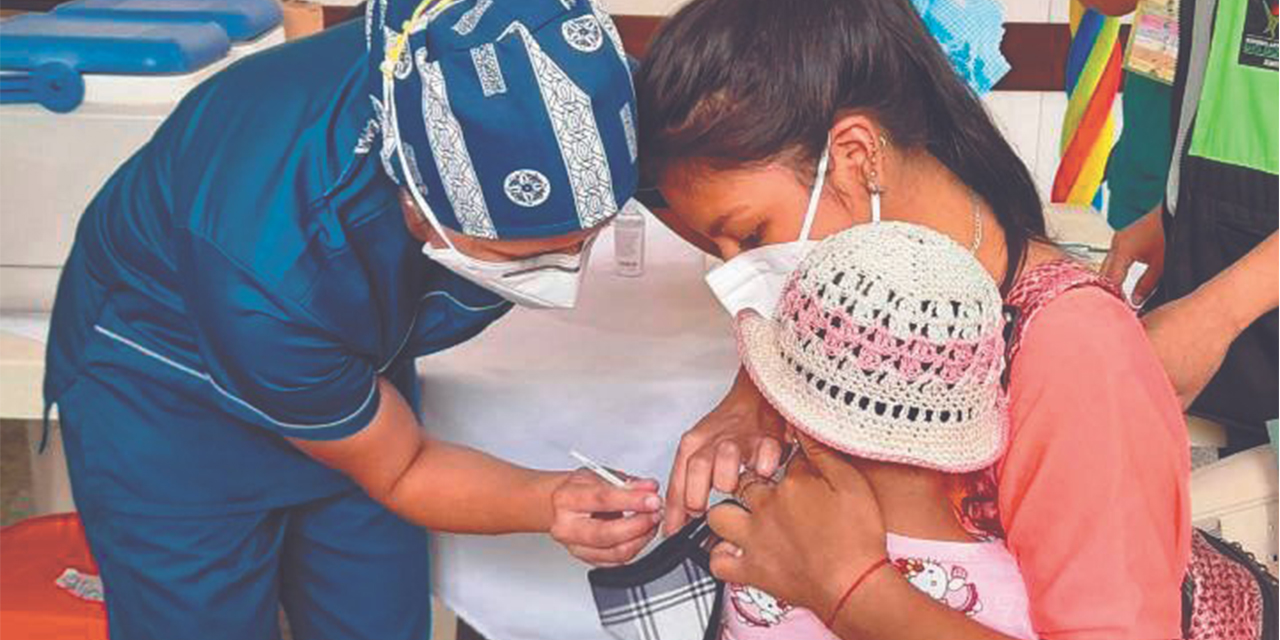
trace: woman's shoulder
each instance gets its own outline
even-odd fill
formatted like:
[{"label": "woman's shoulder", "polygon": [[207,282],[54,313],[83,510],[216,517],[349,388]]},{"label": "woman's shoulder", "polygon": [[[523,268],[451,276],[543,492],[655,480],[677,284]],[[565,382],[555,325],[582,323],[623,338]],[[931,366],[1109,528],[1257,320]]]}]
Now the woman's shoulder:
[{"label": "woman's shoulder", "polygon": [[1120,292],[1088,267],[1077,262],[1059,260],[1042,263],[1026,269],[1005,301],[1014,310],[1010,349],[1010,396],[1015,405],[1026,399],[1070,398],[1068,405],[1087,399],[1081,410],[1111,402],[1123,404],[1140,398],[1165,408],[1174,406],[1172,391],[1160,363],[1133,308],[1125,300]]},{"label": "woman's shoulder", "polygon": [[1007,305],[1031,311],[1050,302],[1058,296],[1072,289],[1088,287],[1097,289],[1111,294],[1119,300],[1124,300],[1118,288],[1104,278],[1091,266],[1050,245],[1034,243],[1029,246],[1022,268],[1005,298]]},{"label": "woman's shoulder", "polygon": [[1029,340],[1051,339],[1056,340],[1073,336],[1094,342],[1112,334],[1115,329],[1130,335],[1133,329],[1141,331],[1135,313],[1125,300],[1119,289],[1086,264],[1077,261],[1054,249],[1044,248],[1028,256],[1028,262],[1004,299],[1013,325],[1011,334],[1011,354],[1015,356]]},{"label": "woman's shoulder", "polygon": [[1136,314],[1122,297],[1083,265],[1054,262],[1031,268],[1020,278],[1024,315],[1013,345],[1008,389],[1011,427],[1015,442],[1002,465],[1007,466],[1010,459],[1052,447],[1054,455],[1084,455],[1097,462],[1110,456],[1123,457],[1140,448],[1164,447],[1170,456],[1185,454],[1185,428],[1174,392]]},{"label": "woman's shoulder", "polygon": [[1054,351],[1070,352],[1085,357],[1115,349],[1128,350],[1150,350],[1140,322],[1133,309],[1120,297],[1103,286],[1088,281],[1080,282],[1071,277],[1053,281],[1051,289],[1041,292],[1042,300],[1033,300],[1023,308],[1026,315],[1019,319],[1014,354],[1051,342],[1057,347]]}]

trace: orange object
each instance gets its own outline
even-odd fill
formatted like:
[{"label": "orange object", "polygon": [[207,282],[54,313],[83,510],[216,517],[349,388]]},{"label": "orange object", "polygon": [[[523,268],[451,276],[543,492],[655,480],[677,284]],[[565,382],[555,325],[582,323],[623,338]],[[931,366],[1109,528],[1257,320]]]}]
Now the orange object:
[{"label": "orange object", "polygon": [[29,519],[0,530],[0,638],[7,640],[104,640],[108,639],[106,610],[102,603],[84,599],[56,583],[67,569],[96,576],[98,571],[89,551],[81,522],[76,514],[57,514]]}]

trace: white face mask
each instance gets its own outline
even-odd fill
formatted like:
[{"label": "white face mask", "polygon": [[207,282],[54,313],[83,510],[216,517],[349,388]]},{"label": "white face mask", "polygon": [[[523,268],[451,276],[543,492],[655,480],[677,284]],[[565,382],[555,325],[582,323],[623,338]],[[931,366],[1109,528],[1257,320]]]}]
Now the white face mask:
[{"label": "white face mask", "polygon": [[568,309],[574,307],[585,271],[590,250],[595,238],[593,236],[584,242],[580,252],[574,254],[556,253],[506,262],[492,262],[480,260],[461,253],[445,239],[448,248],[436,248],[427,243],[422,252],[435,262],[464,278],[499,295],[508,300],[522,306],[541,309]]},{"label": "white face mask", "polygon": [[[705,278],[714,295],[729,313],[736,317],[741,310],[752,309],[765,316],[772,316],[787,280],[808,252],[818,242],[809,238],[824,184],[829,161],[829,143],[818,164],[816,176],[799,238],[795,241],[761,246],[741,253],[708,273]],[[879,221],[879,193],[872,193],[872,205],[873,221]]]},{"label": "white face mask", "polygon": [[[455,247],[412,180],[406,180],[411,195],[419,210],[431,225],[446,246],[439,248],[424,244],[423,253],[430,259],[456,274],[521,306],[542,309],[568,309],[574,307],[586,270],[591,246],[595,235],[585,240],[580,251],[574,254],[555,253],[503,262],[484,261],[464,254]],[[404,176],[412,176],[402,145],[397,145],[397,154]],[[395,123],[393,96],[386,95],[387,108],[393,110],[388,120]]]}]

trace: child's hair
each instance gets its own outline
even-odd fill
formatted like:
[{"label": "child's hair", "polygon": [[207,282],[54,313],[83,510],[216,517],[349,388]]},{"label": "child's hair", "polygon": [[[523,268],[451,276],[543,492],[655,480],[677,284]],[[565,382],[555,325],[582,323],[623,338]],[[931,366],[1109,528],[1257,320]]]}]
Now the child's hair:
[{"label": "child's hair", "polygon": [[876,119],[899,149],[926,149],[991,206],[1007,238],[1008,267],[1002,290],[1010,287],[1031,241],[1046,235],[1041,201],[1029,172],[923,25],[908,0],[694,0],[670,18],[652,42],[636,80],[642,171],[653,182],[673,162],[691,158],[728,168],[784,159],[807,172],[823,150],[831,124],[843,112],[860,112]]},{"label": "child's hair", "polygon": [[1005,535],[998,513],[997,486],[989,468],[965,474],[960,478],[960,493],[956,508],[958,515],[967,529],[1004,539]]},{"label": "child's hair", "polygon": [[[1005,532],[999,518],[997,498],[998,488],[990,467],[980,470],[954,475],[952,502],[957,518],[965,529],[971,533],[996,537],[1001,539],[1005,538]],[[823,444],[817,443],[844,461],[852,464],[854,456]]]}]

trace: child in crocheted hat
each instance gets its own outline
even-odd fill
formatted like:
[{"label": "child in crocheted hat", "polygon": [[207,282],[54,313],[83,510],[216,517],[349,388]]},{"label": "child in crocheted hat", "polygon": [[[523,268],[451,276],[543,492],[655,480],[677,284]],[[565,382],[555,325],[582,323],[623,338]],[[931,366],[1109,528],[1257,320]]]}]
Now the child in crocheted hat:
[{"label": "child in crocheted hat", "polygon": [[[993,280],[968,251],[945,236],[921,226],[897,222],[860,225],[825,240],[810,253],[789,280],[773,319],[746,310],[739,315],[736,327],[742,361],[759,389],[793,429],[841,453],[862,473],[874,491],[887,528],[887,552],[895,568],[924,593],[987,626],[1014,637],[1033,638],[1025,588],[1016,561],[999,539],[981,535],[955,499],[976,486],[992,487],[984,471],[1004,452],[1007,437],[1005,397],[1001,382],[1004,367],[1003,302]],[[836,638],[817,617],[750,587],[730,585],[722,636],[731,640]]]}]

